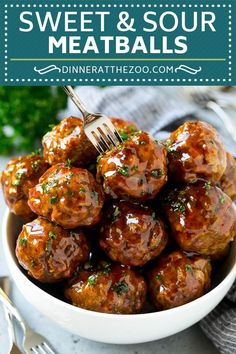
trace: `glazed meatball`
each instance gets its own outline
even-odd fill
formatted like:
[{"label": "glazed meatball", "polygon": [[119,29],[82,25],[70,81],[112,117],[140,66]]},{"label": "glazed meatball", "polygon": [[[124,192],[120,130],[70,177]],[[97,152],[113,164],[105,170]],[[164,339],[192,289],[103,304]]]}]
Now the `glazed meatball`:
[{"label": "glazed meatball", "polygon": [[79,166],[83,166],[87,165],[93,161],[96,161],[96,157],[98,154],[96,150],[91,143],[87,138],[84,132],[83,125],[83,121],[79,118],[73,117],[69,117],[64,119],[49,132],[44,136],[42,142],[44,149],[44,156],[46,161],[51,165],[67,161],[68,159],[72,161],[75,165]]},{"label": "glazed meatball", "polygon": [[208,260],[200,256],[194,256],[190,257],[180,251],[175,251],[167,256],[161,257],[158,262],[149,273],[149,288],[151,300],[158,310],[163,310],[173,308],[185,304],[198,298],[204,294],[210,287],[211,266]]},{"label": "glazed meatball", "polygon": [[86,226],[93,225],[99,222],[104,201],[104,194],[101,186],[97,184],[92,174],[85,169],[73,167],[67,164],[59,164],[53,166],[40,178],[39,183],[35,187],[30,189],[29,194],[29,205],[34,213],[45,217],[51,221],[56,223],[65,228],[73,228],[81,226]]},{"label": "glazed meatball", "polygon": [[216,256],[220,255],[229,243],[234,238],[236,229],[236,212],[231,199],[216,186],[212,186],[210,182],[199,182],[197,183],[188,185],[181,188],[176,188],[168,193],[163,204],[166,215],[169,221],[173,236],[181,248],[186,251],[192,251],[204,255]]},{"label": "glazed meatball", "polygon": [[236,200],[236,162],[233,156],[228,152],[227,153],[227,166],[225,171],[221,179],[219,184],[221,189],[230,197],[233,201]]},{"label": "glazed meatball", "polygon": [[89,246],[87,241],[83,232],[79,230],[72,230],[74,231],[65,230],[61,227],[52,223],[41,217],[23,226],[23,228],[17,240],[16,253],[17,258],[22,267],[27,270],[29,275],[41,282],[48,283],[58,282],[66,278],[70,278],[76,270],[78,265],[87,261],[89,256]]},{"label": "glazed meatball", "polygon": [[114,198],[129,199],[144,201],[155,198],[155,197],[167,181],[167,161],[166,157],[167,153],[165,147],[157,141],[154,141],[146,132],[138,132],[118,147],[107,152],[98,160],[97,173],[97,177],[98,181],[102,182],[104,187],[105,193]]},{"label": "glazed meatball", "polygon": [[143,277],[140,274],[126,266],[123,266],[118,264],[112,265],[106,262],[101,262],[99,268],[99,269],[80,270],[77,277],[72,281],[70,285],[65,291],[65,296],[76,306],[89,310],[106,313],[121,314],[129,314],[141,312],[146,299],[146,284]]},{"label": "glazed meatball", "polygon": [[181,126],[171,134],[170,138],[167,142],[168,146],[169,172],[171,177],[177,182],[193,182],[199,179],[204,179],[216,182],[220,180],[226,168],[226,152],[221,142],[215,129],[208,124],[200,121],[195,122],[187,122]]},{"label": "glazed meatball", "polygon": [[111,117],[112,122],[115,127],[118,131],[123,141],[127,140],[129,136],[133,134],[139,130],[136,124],[133,122],[128,121],[120,119],[120,118]]},{"label": "glazed meatball", "polygon": [[32,220],[34,218],[34,214],[28,205],[28,199],[29,189],[37,184],[41,175],[47,170],[49,166],[44,160],[41,156],[36,153],[31,153],[33,154],[13,159],[8,163],[6,169],[2,172],[1,181],[4,197],[7,204],[11,212],[21,217],[26,221]]},{"label": "glazed meatball", "polygon": [[167,234],[163,222],[152,209],[146,206],[137,205],[126,202],[122,202],[118,203],[114,203],[110,209],[101,229],[100,238],[100,246],[111,259],[126,265],[135,266],[142,266],[152,259],[158,256],[166,246],[167,242]]}]

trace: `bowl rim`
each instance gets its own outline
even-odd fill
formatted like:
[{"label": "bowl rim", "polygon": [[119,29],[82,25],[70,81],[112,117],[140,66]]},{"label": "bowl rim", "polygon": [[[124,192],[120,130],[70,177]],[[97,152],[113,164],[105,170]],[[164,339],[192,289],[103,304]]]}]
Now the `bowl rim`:
[{"label": "bowl rim", "polygon": [[[235,262],[232,268],[225,278],[215,287],[207,293],[196,299],[186,304],[173,308],[161,311],[152,312],[148,313],[134,314],[111,314],[93,311],[91,310],[83,309],[59,299],[48,293],[35,284],[23,273],[13,257],[12,257],[9,245],[7,231],[7,226],[10,220],[11,213],[7,208],[4,214],[2,224],[2,229],[3,245],[4,253],[8,266],[10,262],[15,270],[22,278],[26,282],[36,291],[41,292],[57,305],[62,306],[69,311],[73,310],[79,314],[85,315],[93,317],[98,317],[104,319],[110,319],[135,321],[137,319],[157,318],[157,316],[162,317],[170,314],[177,315],[184,310],[186,311],[195,305],[196,306],[201,305],[201,303],[211,299],[212,296],[224,289],[226,284],[232,280],[232,276],[236,280],[236,257]],[[16,281],[12,276],[14,282]]]}]

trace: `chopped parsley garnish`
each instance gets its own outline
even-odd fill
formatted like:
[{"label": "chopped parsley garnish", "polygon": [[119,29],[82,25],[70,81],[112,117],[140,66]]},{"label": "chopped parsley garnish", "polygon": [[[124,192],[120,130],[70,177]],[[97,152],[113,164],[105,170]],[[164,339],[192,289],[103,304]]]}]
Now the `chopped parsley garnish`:
[{"label": "chopped parsley garnish", "polygon": [[48,234],[50,239],[56,239],[57,237],[55,233],[56,232],[50,231],[49,230],[49,234]]},{"label": "chopped parsley garnish", "polygon": [[139,145],[146,145],[146,141],[141,141],[140,140]]},{"label": "chopped parsley garnish", "polygon": [[73,167],[72,166],[71,163],[72,165],[72,160],[68,159],[67,159],[66,163],[66,167],[69,168]]},{"label": "chopped parsley garnish", "polygon": [[96,191],[92,191],[91,194],[94,199],[95,199],[95,200],[97,204],[99,200],[99,196],[97,192]]},{"label": "chopped parsley garnish", "polygon": [[192,272],[192,266],[188,264],[187,263],[185,267],[186,271],[187,272]]},{"label": "chopped parsley garnish", "polygon": [[51,250],[51,245],[52,247],[51,240],[47,240],[46,243],[45,250],[46,252],[50,252]]},{"label": "chopped parsley garnish", "polygon": [[49,194],[48,193],[52,187],[53,188],[56,187],[58,185],[58,181],[54,180],[51,181],[47,182],[46,182],[42,184],[43,193],[45,194]]},{"label": "chopped parsley garnish", "polygon": [[152,218],[153,220],[157,220],[157,217],[155,212],[152,213]]},{"label": "chopped parsley garnish", "polygon": [[80,187],[79,191],[82,193],[84,193],[86,191],[85,188],[81,187]]},{"label": "chopped parsley garnish", "polygon": [[128,284],[124,281],[120,281],[118,282],[113,285],[113,289],[117,294],[119,296],[125,293],[129,292],[129,288]]},{"label": "chopped parsley garnish", "polygon": [[41,148],[37,149],[30,154],[29,156],[32,157],[36,156],[41,154],[41,149],[39,149]]},{"label": "chopped parsley garnish", "polygon": [[177,201],[172,203],[171,202],[171,207],[172,207],[174,212],[181,212],[181,213],[185,212],[185,207],[183,202],[181,201]]},{"label": "chopped parsley garnish", "polygon": [[108,274],[111,270],[111,264],[107,262],[103,262],[102,266],[103,268],[103,273],[104,275]]},{"label": "chopped parsley garnish", "polygon": [[102,154],[100,154],[97,158],[97,160],[95,161],[100,162],[98,161],[102,158]]},{"label": "chopped parsley garnish", "polygon": [[97,276],[94,274],[88,277],[88,283],[91,287],[92,286],[96,283]]},{"label": "chopped parsley garnish", "polygon": [[20,179],[16,179],[12,184],[12,186],[20,186],[21,184],[21,183]]},{"label": "chopped parsley garnish", "polygon": [[122,131],[119,132],[119,133],[123,141],[126,141],[127,140],[129,136],[126,132]]},{"label": "chopped parsley garnish", "polygon": [[129,170],[128,166],[122,166],[124,167],[120,167],[118,170],[118,172],[122,175],[126,177],[129,176]]},{"label": "chopped parsley garnish", "polygon": [[119,215],[120,213],[119,209],[120,208],[116,207],[113,214],[112,215],[112,220],[115,221]]},{"label": "chopped parsley garnish", "polygon": [[58,200],[58,197],[56,196],[52,196],[50,200],[51,204],[56,204]]},{"label": "chopped parsley garnish", "polygon": [[205,182],[204,187],[207,191],[208,190],[211,188],[211,183],[212,182],[209,181]]},{"label": "chopped parsley garnish", "polygon": [[226,199],[225,196],[221,196],[219,199],[220,203],[223,205],[224,204]]},{"label": "chopped parsley garnish", "polygon": [[161,274],[157,274],[155,278],[156,278],[156,280],[160,281],[162,279]]},{"label": "chopped parsley garnish", "polygon": [[24,237],[20,239],[20,243],[22,247],[26,247],[27,241],[27,239],[28,238]]},{"label": "chopped parsley garnish", "polygon": [[17,171],[15,175],[15,178],[19,180],[24,176],[25,172],[23,171]]},{"label": "chopped parsley garnish", "polygon": [[155,169],[157,170],[153,170],[152,169],[151,174],[154,178],[161,178],[164,174],[163,170],[161,169]]},{"label": "chopped parsley garnish", "polygon": [[48,125],[49,129],[53,129],[55,126],[55,124],[50,124]]}]

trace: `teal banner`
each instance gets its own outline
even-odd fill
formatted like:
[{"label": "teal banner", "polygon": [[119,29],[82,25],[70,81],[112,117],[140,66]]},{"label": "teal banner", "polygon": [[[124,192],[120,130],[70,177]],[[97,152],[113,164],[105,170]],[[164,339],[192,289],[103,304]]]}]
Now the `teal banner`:
[{"label": "teal banner", "polygon": [[136,0],[69,0],[60,1],[48,0],[0,0],[1,42],[0,85],[62,85],[66,84],[77,85],[236,85],[236,67],[235,63],[236,41],[236,0],[230,0],[185,0],[164,0],[160,1]]}]

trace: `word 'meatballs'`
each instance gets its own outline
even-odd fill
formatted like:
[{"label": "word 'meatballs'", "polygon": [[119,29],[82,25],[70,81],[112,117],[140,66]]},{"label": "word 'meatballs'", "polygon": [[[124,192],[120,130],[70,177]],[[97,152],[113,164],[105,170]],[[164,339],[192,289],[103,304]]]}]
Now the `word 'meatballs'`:
[{"label": "word 'meatballs'", "polygon": [[166,256],[162,256],[158,261],[158,262],[149,272],[149,289],[151,300],[158,310],[163,310],[173,308],[185,304],[198,298],[204,294],[210,287],[211,266],[208,260],[200,256],[194,256],[190,257],[181,251],[176,251]]},{"label": "word 'meatballs'", "polygon": [[168,147],[169,173],[175,182],[193,182],[199,179],[209,180],[213,182],[218,182],[221,178],[226,168],[226,152],[224,147],[219,138],[217,131],[207,123],[199,121],[193,122],[186,122],[170,135],[170,137],[167,141]]},{"label": "word 'meatballs'", "polygon": [[38,215],[43,216],[65,228],[69,228],[71,229],[76,227],[93,225],[99,222],[101,217],[101,212],[104,201],[104,194],[101,186],[97,184],[92,174],[85,169],[72,167],[67,164],[58,164],[53,166],[40,178],[39,183],[29,191],[29,205],[34,212]]},{"label": "word 'meatballs'", "polygon": [[87,241],[83,232],[79,230],[72,230],[74,231],[65,230],[61,227],[50,222],[42,217],[38,217],[37,219],[23,226],[23,228],[17,240],[16,253],[17,258],[22,267],[27,271],[30,276],[44,283],[50,283],[57,282],[72,276],[78,266],[79,265],[87,261],[89,256],[89,246]]},{"label": "word 'meatballs'", "polygon": [[101,247],[104,251],[113,261],[117,261],[123,264],[131,266],[142,266],[159,255],[165,247],[168,239],[164,224],[152,209],[146,206],[132,204],[124,201],[117,203],[113,203],[112,207],[109,211],[101,229],[99,242]]},{"label": "word 'meatballs'", "polygon": [[126,140],[122,145],[107,152],[98,159],[97,174],[97,179],[102,182],[106,194],[107,194],[114,198],[130,199],[142,201],[153,199],[164,185],[167,183],[167,152],[165,147],[160,143],[152,139],[148,133],[144,132],[138,132]]},{"label": "word 'meatballs'", "polygon": [[218,258],[222,255],[230,242],[234,239],[236,228],[236,211],[231,199],[220,189],[216,186],[212,186],[210,182],[200,182],[187,185],[181,188],[176,188],[168,193],[163,203],[164,210],[169,221],[172,235],[183,250],[188,251],[196,252],[203,255],[213,256]]}]

